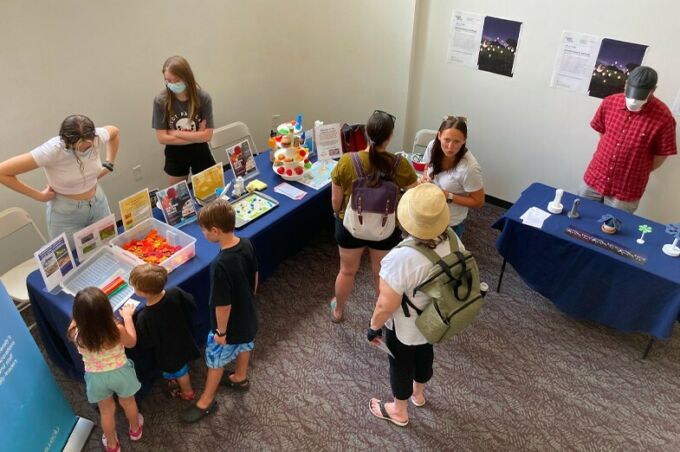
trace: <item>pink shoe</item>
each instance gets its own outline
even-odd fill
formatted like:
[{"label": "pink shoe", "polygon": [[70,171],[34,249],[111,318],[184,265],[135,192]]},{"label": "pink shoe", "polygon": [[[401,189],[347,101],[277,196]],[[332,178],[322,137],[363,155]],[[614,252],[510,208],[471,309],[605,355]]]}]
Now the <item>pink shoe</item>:
[{"label": "pink shoe", "polygon": [[142,438],[143,430],[144,419],[141,413],[138,413],[138,422],[139,426],[136,432],[131,430],[133,429],[129,429],[129,435],[131,440],[133,441],[137,441],[141,439]]},{"label": "pink shoe", "polygon": [[108,442],[106,436],[102,434],[102,444],[107,452],[120,452],[121,450],[121,446],[119,441],[117,441],[117,445],[115,448],[111,448],[108,446]]}]

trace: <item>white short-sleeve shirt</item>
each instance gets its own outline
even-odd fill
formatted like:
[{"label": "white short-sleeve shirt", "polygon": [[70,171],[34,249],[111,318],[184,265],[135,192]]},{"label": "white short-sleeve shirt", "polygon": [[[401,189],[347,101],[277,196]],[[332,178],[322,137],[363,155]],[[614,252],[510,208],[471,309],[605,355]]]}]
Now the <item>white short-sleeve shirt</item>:
[{"label": "white short-sleeve shirt", "polygon": [[[432,181],[440,187],[448,191],[457,195],[464,196],[468,193],[474,192],[483,188],[483,183],[480,165],[472,153],[468,150],[455,168],[440,173],[435,176]],[[454,203],[449,203],[450,219],[450,225],[453,226],[457,225],[464,221],[467,216],[468,208]],[[422,161],[429,164],[434,140],[428,144]]]},{"label": "white short-sleeve shirt", "polygon": [[[426,280],[427,275],[433,265],[428,258],[418,251],[409,247],[393,248],[381,261],[380,276],[389,287],[401,296],[405,294],[412,303],[419,309],[424,309],[430,302],[429,298],[421,292],[413,293],[413,289]],[[415,325],[417,313],[410,307],[410,317],[405,317],[401,305],[392,315],[385,325],[388,329],[394,330],[399,341],[406,345],[420,345],[428,342]],[[441,256],[447,256],[450,252],[449,240],[444,240],[433,250]],[[458,238],[458,244],[461,251],[466,250]]]},{"label": "white short-sleeve shirt", "polygon": [[102,167],[100,156],[100,152],[105,149],[110,137],[108,130],[104,128],[96,128],[95,133],[98,138],[95,142],[96,146],[94,146],[86,153],[77,153],[82,165],[82,172],[73,150],[67,149],[59,136],[54,137],[29,152],[38,166],[44,169],[49,186],[58,194],[75,195],[84,193],[95,187],[97,183],[97,179]]}]

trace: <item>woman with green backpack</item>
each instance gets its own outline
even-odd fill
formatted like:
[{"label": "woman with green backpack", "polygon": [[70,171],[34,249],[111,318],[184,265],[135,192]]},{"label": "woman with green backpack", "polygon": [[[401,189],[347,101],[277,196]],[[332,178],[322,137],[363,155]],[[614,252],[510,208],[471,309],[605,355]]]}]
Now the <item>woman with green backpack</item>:
[{"label": "woman with green backpack", "polygon": [[422,312],[431,302],[430,298],[422,292],[414,293],[414,289],[426,281],[433,265],[430,259],[415,247],[422,246],[437,253],[441,258],[451,254],[450,238],[456,239],[459,252],[465,252],[462,244],[449,228],[449,211],[445,196],[440,188],[430,183],[425,183],[405,192],[397,208],[397,217],[401,228],[410,236],[385,256],[381,263],[378,299],[367,332],[367,339],[375,345],[381,345],[384,326],[385,335],[384,342],[391,354],[389,360],[390,383],[394,401],[387,402],[374,398],[370,400],[369,409],[374,416],[391,422],[399,426],[405,426],[409,423],[408,408],[409,399],[417,408],[426,404],[425,387],[432,376],[433,346],[416,325],[417,315],[413,308],[402,306],[402,300],[405,295],[412,306]]}]

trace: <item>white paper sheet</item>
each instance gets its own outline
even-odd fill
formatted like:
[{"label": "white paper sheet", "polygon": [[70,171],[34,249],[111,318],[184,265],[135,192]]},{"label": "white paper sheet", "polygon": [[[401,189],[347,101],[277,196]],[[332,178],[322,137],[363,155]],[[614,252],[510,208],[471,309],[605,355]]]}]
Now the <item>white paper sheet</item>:
[{"label": "white paper sheet", "polygon": [[543,210],[536,207],[530,207],[520,218],[524,224],[538,228],[542,228],[544,221],[551,216],[551,214]]},{"label": "white paper sheet", "polygon": [[334,124],[323,124],[314,128],[314,141],[318,160],[325,160],[337,158],[342,156],[341,126],[338,122]]},{"label": "white paper sheet", "polygon": [[307,194],[305,191],[301,190],[286,182],[283,182],[275,187],[274,191],[295,200],[299,200],[303,198]]},{"label": "white paper sheet", "polygon": [[108,244],[111,240],[117,236],[117,228],[114,214],[112,214],[77,232],[73,236],[74,242],[79,262],[82,263],[88,258],[99,248]]},{"label": "white paper sheet", "polygon": [[449,37],[449,43],[447,55],[447,60],[449,63],[454,62],[463,64],[470,67],[476,67],[482,36],[482,32],[484,16],[480,14],[454,10],[452,16]]},{"label": "white paper sheet", "polygon": [[603,38],[598,36],[568,31],[563,31],[553,71],[551,82],[552,87],[573,91],[583,94],[587,94],[600,46]]},{"label": "white paper sheet", "polygon": [[51,292],[59,286],[67,274],[75,268],[75,264],[73,260],[69,244],[65,233],[63,233],[39,249],[34,255],[36,259],[47,290]]}]

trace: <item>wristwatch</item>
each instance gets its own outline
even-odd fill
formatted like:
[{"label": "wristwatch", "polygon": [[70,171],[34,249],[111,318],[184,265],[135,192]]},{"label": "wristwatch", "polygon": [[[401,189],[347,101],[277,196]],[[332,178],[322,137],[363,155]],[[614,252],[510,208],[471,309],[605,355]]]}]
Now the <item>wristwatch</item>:
[{"label": "wristwatch", "polygon": [[454,198],[454,194],[450,192],[447,195],[447,203],[453,203]]},{"label": "wristwatch", "polygon": [[219,329],[216,328],[213,332],[216,336],[221,337],[225,337],[226,335],[226,331],[223,333],[220,332]]},{"label": "wristwatch", "polygon": [[382,337],[382,328],[375,330],[371,329],[370,324],[367,330],[367,338],[369,342],[374,340],[377,337]]},{"label": "wristwatch", "polygon": [[102,163],[102,167],[106,168],[109,172],[113,172],[114,170],[114,165],[113,163],[109,161],[106,161]]}]

